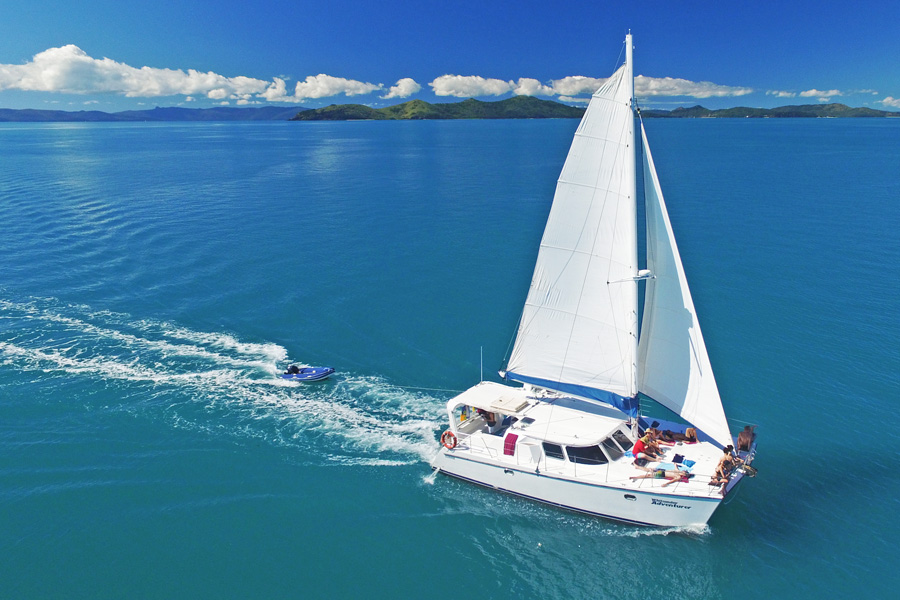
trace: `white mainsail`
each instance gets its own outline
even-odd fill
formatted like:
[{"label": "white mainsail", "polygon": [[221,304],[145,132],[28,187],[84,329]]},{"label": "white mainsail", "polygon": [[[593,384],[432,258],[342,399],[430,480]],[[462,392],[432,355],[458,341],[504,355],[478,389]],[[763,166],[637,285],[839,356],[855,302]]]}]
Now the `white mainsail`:
[{"label": "white mainsail", "polygon": [[577,130],[559,179],[507,371],[508,378],[610,402],[616,398],[633,398],[637,392],[635,369],[637,345],[637,272],[633,80],[630,34],[626,40],[626,61],[593,96]]},{"label": "white mainsail", "polygon": [[647,238],[647,266],[655,278],[647,281],[638,358],[638,390],[676,413],[724,446],[730,444],[732,440],[680,257],[644,129],[641,123]]}]

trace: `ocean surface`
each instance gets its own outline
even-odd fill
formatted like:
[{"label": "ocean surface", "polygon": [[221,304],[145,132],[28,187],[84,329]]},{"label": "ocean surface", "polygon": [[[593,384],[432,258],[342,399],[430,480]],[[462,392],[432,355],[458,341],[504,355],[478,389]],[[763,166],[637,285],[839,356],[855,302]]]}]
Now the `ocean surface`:
[{"label": "ocean surface", "polygon": [[[590,598],[836,598],[894,594],[898,587],[900,346],[900,120],[647,120],[648,135],[726,411],[736,432],[745,423],[759,424],[758,470],[701,530],[641,528],[571,513],[430,474],[447,398],[482,378],[494,379],[516,328],[555,184],[577,123],[573,120],[297,123],[0,124],[0,599],[347,598],[585,599]],[[283,383],[276,377],[290,362],[335,366],[339,374],[320,384]]]}]

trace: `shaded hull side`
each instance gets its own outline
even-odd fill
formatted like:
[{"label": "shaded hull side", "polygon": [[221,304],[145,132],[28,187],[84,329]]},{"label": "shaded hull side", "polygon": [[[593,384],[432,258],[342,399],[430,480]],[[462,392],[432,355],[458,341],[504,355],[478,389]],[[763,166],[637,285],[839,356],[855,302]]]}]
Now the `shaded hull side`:
[{"label": "shaded hull side", "polygon": [[453,477],[544,503],[579,512],[633,524],[670,527],[684,527],[705,525],[721,502],[721,498],[685,496],[657,493],[620,486],[599,484],[563,478],[530,470],[483,462],[442,450],[432,463],[433,468]]}]

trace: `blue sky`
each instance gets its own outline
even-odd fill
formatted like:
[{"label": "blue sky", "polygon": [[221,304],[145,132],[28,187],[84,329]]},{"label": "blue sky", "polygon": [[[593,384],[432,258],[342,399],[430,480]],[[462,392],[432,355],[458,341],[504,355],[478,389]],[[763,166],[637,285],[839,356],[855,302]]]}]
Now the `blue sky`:
[{"label": "blue sky", "polygon": [[592,88],[616,67],[626,31],[634,33],[636,90],[641,106],[656,108],[701,105],[712,108],[837,102],[900,111],[900,4],[886,0],[708,2],[643,0],[639,2],[582,1],[400,0],[365,1],[351,0],[182,0],[177,2],[133,0],[3,0],[3,17],[0,21],[0,108],[24,108],[113,111],[168,106],[189,107],[287,105],[317,106],[353,102],[377,107],[417,99],[438,103],[472,97],[492,101],[522,94],[577,104],[585,102]]}]

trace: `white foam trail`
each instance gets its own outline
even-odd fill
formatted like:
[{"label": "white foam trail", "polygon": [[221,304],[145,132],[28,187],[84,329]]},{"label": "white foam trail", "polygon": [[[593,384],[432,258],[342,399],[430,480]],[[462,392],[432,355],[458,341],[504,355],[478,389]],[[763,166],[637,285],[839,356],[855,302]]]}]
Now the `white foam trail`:
[{"label": "white foam trail", "polygon": [[117,391],[124,403],[116,408],[169,418],[174,426],[206,431],[211,434],[262,439],[269,443],[296,448],[314,457],[314,461],[339,465],[399,465],[431,460],[437,449],[434,434],[439,425],[438,411],[444,401],[405,390],[375,377],[343,374],[319,384],[302,384],[277,378],[288,351],[277,344],[245,342],[230,333],[202,332],[160,321],[132,319],[129,315],[64,304],[52,299],[33,299],[27,302],[0,300],[0,364],[44,377],[63,376],[119,384]]}]

